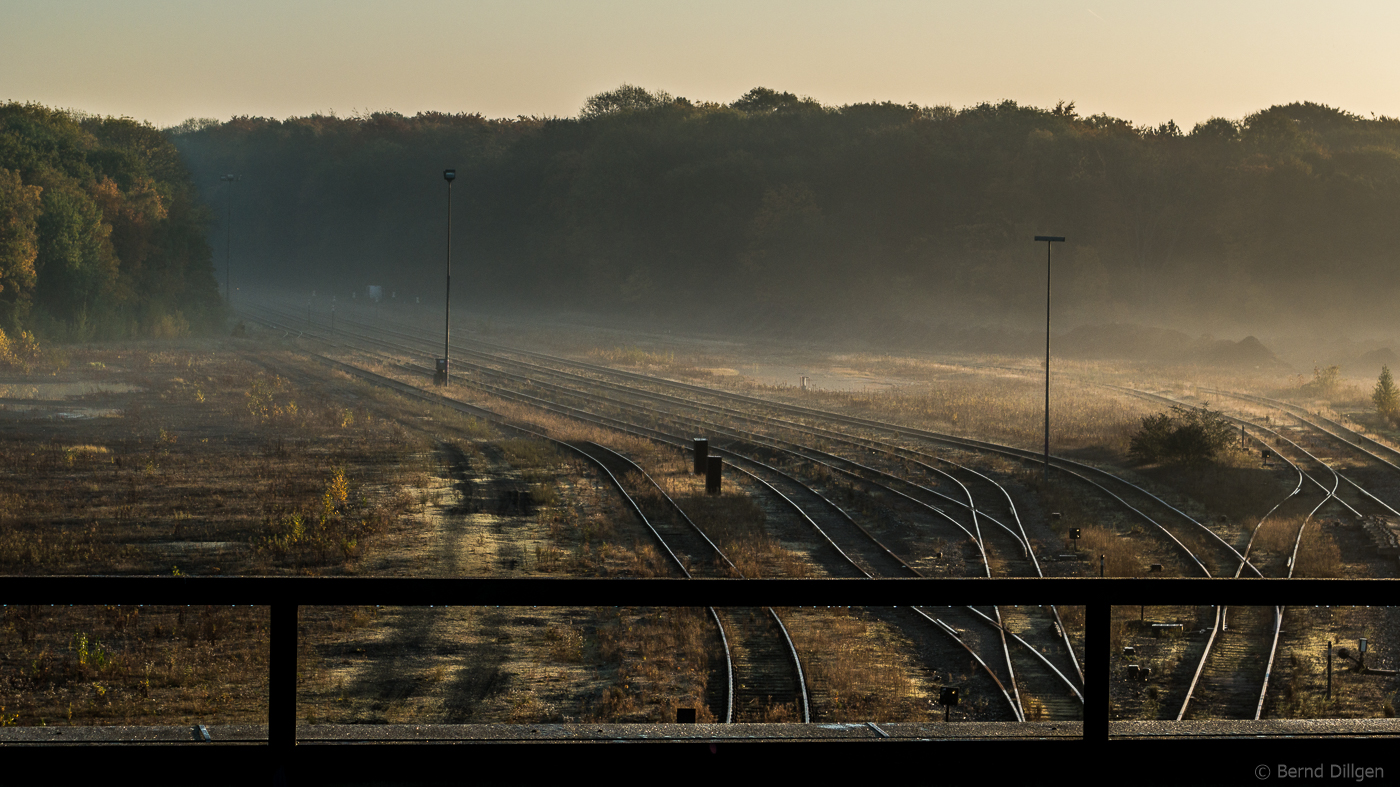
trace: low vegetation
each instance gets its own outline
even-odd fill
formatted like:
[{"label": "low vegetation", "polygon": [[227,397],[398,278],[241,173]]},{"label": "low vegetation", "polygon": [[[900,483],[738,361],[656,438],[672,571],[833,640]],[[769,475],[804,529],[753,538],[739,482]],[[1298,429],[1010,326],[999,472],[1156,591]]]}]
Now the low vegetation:
[{"label": "low vegetation", "polygon": [[0,686],[4,686],[0,726],[237,724],[267,724],[268,714],[269,609],[265,607],[178,606],[8,606],[0,617]]},{"label": "low vegetation", "polygon": [[809,685],[814,693],[813,721],[830,722],[860,721],[903,722],[928,720],[938,688],[909,656],[912,646],[896,631],[856,609],[835,608],[780,609],[796,648],[801,653]]},{"label": "low vegetation", "polygon": [[1388,366],[1383,366],[1371,398],[1377,413],[1381,418],[1393,424],[1400,415],[1400,389],[1396,385]]},{"label": "low vegetation", "polygon": [[1237,441],[1237,432],[1228,418],[1222,413],[1210,410],[1205,404],[1197,408],[1173,404],[1169,411],[1145,417],[1138,432],[1130,440],[1130,455],[1138,461],[1147,463],[1162,462],[1191,465],[1200,465],[1211,461],[1227,451]]},{"label": "low vegetation", "polygon": [[407,458],[423,450],[398,424],[374,416],[372,396],[331,397],[319,391],[324,377],[310,377],[297,384],[230,354],[197,343],[180,345],[71,348],[69,368],[41,383],[87,392],[70,401],[34,400],[34,405],[0,413],[7,424],[0,441],[0,543],[0,571],[13,574],[118,573],[165,574],[349,572],[380,537],[395,530],[413,507]]}]

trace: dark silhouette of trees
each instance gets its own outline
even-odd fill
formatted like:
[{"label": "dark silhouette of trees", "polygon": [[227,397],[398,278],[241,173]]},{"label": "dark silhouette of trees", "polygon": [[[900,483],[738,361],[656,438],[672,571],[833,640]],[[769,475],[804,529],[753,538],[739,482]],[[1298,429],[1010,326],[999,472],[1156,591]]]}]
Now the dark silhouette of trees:
[{"label": "dark silhouette of trees", "polygon": [[[223,123],[192,121],[167,132],[185,158],[206,201],[216,204],[219,174],[241,173],[239,231],[254,279],[312,289],[376,283],[401,291],[435,295],[443,240],[434,177],[455,165],[465,297],[613,310],[683,298],[783,320],[795,312],[976,313],[988,321],[1035,313],[1044,293],[1027,275],[1030,236],[1047,230],[1073,238],[1055,256],[1066,285],[1056,303],[1069,316],[1144,322],[1171,313],[1185,319],[1226,311],[1242,321],[1277,320],[1345,305],[1350,313],[1377,313],[1394,278],[1400,208],[1400,120],[1363,118],[1309,102],[1271,107],[1237,121],[1213,118],[1185,133],[1173,122],[1145,128],[1107,115],[1080,116],[1071,101],[1047,110],[1005,101],[957,109],[874,102],[832,107],[772,88],[756,87],[729,104],[695,103],[630,84],[589,97],[577,118],[485,119],[478,115],[376,113],[358,117],[236,118]],[[141,257],[155,214],[130,204],[111,215],[111,243],[123,260]],[[132,204],[145,183],[115,157],[84,159],[94,184],[106,176]]]}]

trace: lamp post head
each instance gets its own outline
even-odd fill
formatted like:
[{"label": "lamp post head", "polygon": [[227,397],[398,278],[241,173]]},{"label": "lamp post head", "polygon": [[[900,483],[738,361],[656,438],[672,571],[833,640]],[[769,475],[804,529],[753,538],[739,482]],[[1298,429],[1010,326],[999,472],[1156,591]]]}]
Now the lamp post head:
[{"label": "lamp post head", "polygon": [[455,179],[456,175],[455,169],[446,169],[443,173],[444,179],[450,183]]},{"label": "lamp post head", "polygon": [[1051,242],[1064,242],[1066,237],[1060,236],[1035,236],[1034,240],[1038,242],[1042,241]]}]

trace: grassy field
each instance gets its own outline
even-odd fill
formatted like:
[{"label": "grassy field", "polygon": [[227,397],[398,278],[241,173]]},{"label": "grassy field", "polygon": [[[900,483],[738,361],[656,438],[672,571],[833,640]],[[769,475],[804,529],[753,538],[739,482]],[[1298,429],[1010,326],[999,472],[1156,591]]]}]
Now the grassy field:
[{"label": "grassy field", "polygon": [[3,607],[0,637],[0,726],[231,724],[267,724],[268,718],[269,609],[265,607],[177,606],[8,606]]}]

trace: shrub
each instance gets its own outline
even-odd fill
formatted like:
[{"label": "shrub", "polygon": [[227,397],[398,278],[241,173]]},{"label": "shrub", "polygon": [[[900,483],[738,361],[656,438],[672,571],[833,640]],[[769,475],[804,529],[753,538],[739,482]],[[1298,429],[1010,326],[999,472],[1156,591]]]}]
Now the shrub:
[{"label": "shrub", "polygon": [[1372,400],[1379,415],[1388,419],[1395,419],[1400,412],[1400,392],[1395,383],[1389,368],[1384,365],[1372,395]]},{"label": "shrub", "polygon": [[40,352],[38,343],[32,334],[26,331],[21,331],[14,337],[9,337],[0,329],[0,369],[12,368],[27,372],[32,364],[38,359]]},{"label": "shrub", "polygon": [[1334,394],[1341,385],[1341,367],[1333,365],[1326,367],[1315,367],[1313,380],[1301,386],[1304,391],[1320,396],[1328,396]]},{"label": "shrub", "polygon": [[1198,464],[1211,461],[1230,447],[1234,439],[1234,427],[1226,416],[1203,405],[1199,409],[1174,404],[1169,411],[1144,417],[1141,429],[1131,437],[1130,455],[1141,462],[1166,462],[1186,464]]}]

